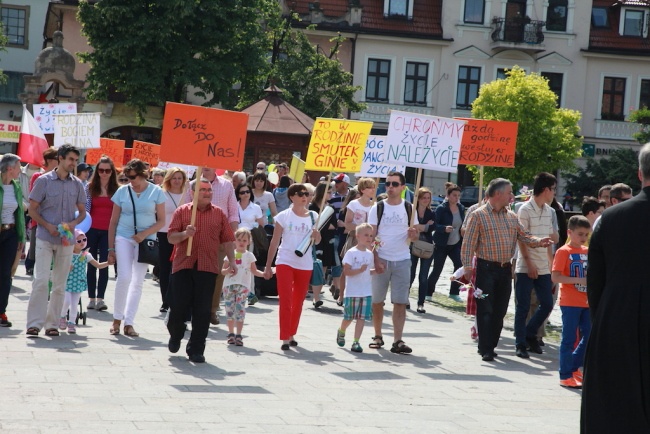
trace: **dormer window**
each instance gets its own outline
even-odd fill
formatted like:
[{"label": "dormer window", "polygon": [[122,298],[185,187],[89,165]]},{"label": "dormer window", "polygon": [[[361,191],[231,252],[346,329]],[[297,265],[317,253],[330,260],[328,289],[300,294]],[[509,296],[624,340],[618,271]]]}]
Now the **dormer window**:
[{"label": "dormer window", "polygon": [[619,33],[624,36],[647,37],[647,28],[646,21],[647,11],[639,9],[621,8],[621,16],[619,28]]},{"label": "dormer window", "polygon": [[592,27],[597,28],[609,28],[609,21],[608,17],[607,8],[597,7],[592,8]]},{"label": "dormer window", "polygon": [[384,16],[386,17],[403,18],[411,20],[413,17],[413,0],[384,0]]}]

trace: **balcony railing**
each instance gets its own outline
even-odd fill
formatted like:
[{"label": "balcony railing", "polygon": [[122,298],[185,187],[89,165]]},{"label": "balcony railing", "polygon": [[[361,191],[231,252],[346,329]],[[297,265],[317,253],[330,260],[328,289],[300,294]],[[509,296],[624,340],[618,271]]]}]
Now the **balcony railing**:
[{"label": "balcony railing", "polygon": [[637,123],[621,121],[605,120],[601,120],[597,119],[595,122],[596,126],[596,131],[595,136],[599,138],[619,140],[635,140],[633,135],[641,130],[641,125]]},{"label": "balcony railing", "polygon": [[494,42],[500,42],[523,43],[534,45],[541,44],[544,40],[544,35],[542,30],[545,25],[545,21],[539,21],[518,17],[510,19],[494,17],[492,23],[493,31],[491,37]]},{"label": "balcony railing", "polygon": [[360,120],[365,121],[371,121],[381,123],[388,123],[390,118],[390,112],[394,110],[410,112],[426,115],[434,115],[434,108],[432,107],[415,106],[411,105],[389,104],[376,103],[372,102],[367,102],[367,108],[360,115]]}]

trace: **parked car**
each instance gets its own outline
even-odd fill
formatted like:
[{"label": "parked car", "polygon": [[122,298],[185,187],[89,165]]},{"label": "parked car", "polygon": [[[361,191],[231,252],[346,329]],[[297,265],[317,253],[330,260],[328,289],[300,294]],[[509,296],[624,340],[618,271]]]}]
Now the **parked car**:
[{"label": "parked car", "polygon": [[478,201],[479,188],[476,186],[465,186],[461,192],[460,203],[466,207],[469,207],[477,203]]}]

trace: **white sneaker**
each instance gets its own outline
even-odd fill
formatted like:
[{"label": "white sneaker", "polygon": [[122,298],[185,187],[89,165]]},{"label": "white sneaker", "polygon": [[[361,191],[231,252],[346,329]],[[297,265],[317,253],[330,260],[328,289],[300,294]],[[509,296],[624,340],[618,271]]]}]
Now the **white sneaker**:
[{"label": "white sneaker", "polygon": [[96,307],[96,302],[93,300],[92,300],[88,303],[87,308],[87,309],[92,310],[90,309],[95,309]]},{"label": "white sneaker", "polygon": [[100,300],[95,303],[95,309],[99,311],[103,311],[107,310],[107,306],[103,300]]}]

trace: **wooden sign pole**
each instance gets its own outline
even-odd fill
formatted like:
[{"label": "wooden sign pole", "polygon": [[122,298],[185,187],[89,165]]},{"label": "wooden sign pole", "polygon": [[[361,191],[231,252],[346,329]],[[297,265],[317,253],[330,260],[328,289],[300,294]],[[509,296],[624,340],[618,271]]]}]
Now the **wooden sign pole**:
[{"label": "wooden sign pole", "polygon": [[[191,220],[190,224],[194,227],[196,220],[197,206],[201,180],[201,177],[203,166],[199,166],[197,169],[197,177],[195,183],[195,187],[194,191],[192,209]],[[189,237],[186,255],[191,257],[191,252],[193,240],[193,237]]]},{"label": "wooden sign pole", "polygon": [[481,203],[483,196],[484,175],[484,166],[479,166],[479,188],[478,203]]}]

